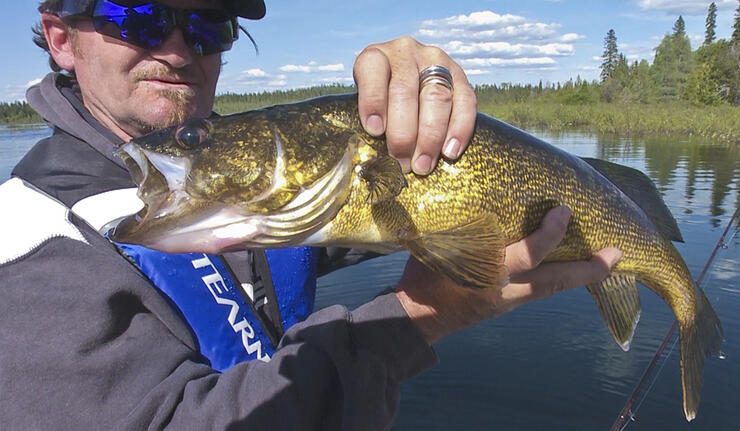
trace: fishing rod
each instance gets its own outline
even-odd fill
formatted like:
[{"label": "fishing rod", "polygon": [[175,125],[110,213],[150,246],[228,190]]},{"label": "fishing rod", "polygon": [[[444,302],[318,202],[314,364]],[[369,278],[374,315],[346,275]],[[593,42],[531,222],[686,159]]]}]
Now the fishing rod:
[{"label": "fishing rod", "polygon": [[[642,376],[640,380],[620,412],[617,419],[610,429],[612,431],[620,431],[627,427],[627,420],[634,420],[634,413],[632,408],[656,366],[660,360],[664,350],[668,345],[674,334],[678,326],[678,321],[674,320],[673,324],[667,333],[662,342]],[[740,215],[740,206],[739,204],[733,215],[730,219],[723,233],[720,237],[715,246],[696,282],[697,287],[701,288],[701,284],[719,249],[725,245],[724,241],[734,222]]]}]

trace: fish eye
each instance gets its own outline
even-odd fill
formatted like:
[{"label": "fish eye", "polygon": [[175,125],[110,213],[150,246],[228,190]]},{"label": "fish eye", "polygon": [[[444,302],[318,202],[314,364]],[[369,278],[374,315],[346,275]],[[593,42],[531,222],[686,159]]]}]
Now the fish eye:
[{"label": "fish eye", "polygon": [[196,148],[201,145],[205,141],[208,134],[208,130],[207,123],[202,120],[196,120],[184,124],[177,129],[174,135],[175,140],[179,146],[187,150]]}]

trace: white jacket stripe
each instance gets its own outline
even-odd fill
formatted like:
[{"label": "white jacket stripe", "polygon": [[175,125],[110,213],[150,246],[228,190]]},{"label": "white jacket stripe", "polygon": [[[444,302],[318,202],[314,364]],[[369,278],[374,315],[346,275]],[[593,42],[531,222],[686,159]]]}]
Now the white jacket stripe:
[{"label": "white jacket stripe", "polygon": [[81,232],[69,219],[69,209],[59,202],[26,183],[18,178],[13,178],[0,185],[0,200],[4,207],[0,212],[0,264],[4,264],[24,256],[35,249],[47,240],[57,237],[66,237],[87,243]]},{"label": "white jacket stripe", "polygon": [[103,227],[120,218],[137,212],[143,208],[144,204],[138,197],[136,188],[121,189],[113,190],[84,198],[73,205],[72,210],[75,214],[82,218],[96,230],[100,232]]}]

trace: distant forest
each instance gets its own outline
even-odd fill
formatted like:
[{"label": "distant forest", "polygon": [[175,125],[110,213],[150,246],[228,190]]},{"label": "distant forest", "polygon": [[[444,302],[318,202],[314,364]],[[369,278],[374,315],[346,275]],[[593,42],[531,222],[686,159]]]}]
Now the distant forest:
[{"label": "distant forest", "polygon": [[[661,105],[663,110],[678,109],[693,112],[709,112],[697,108],[715,106],[723,112],[740,105],[740,0],[734,18],[733,31],[729,40],[716,38],[716,24],[717,8],[714,2],[709,5],[706,20],[704,41],[697,49],[692,50],[682,15],[677,18],[670,33],[666,34],[656,48],[652,64],[644,60],[631,62],[619,51],[616,32],[612,28],[606,33],[599,80],[587,81],[578,77],[564,83],[512,84],[476,85],[480,111],[491,113],[496,112],[495,106],[518,104],[603,105],[629,106],[642,105]],[[216,97],[214,111],[225,114],[281,103],[285,103],[328,94],[355,91],[355,87],[337,84],[300,89],[244,94],[223,94]],[[0,124],[37,123],[42,119],[24,102],[0,103]],[[646,115],[650,115],[651,109],[643,109]],[[607,107],[601,112],[613,112]],[[581,115],[588,115],[587,111],[581,110]],[[539,115],[535,109],[532,115]]]},{"label": "distant forest", "polygon": [[476,88],[481,105],[492,103],[529,102],[544,99],[569,105],[592,104],[599,102],[611,103],[646,104],[684,101],[697,106],[716,105],[740,106],[740,2],[739,0],[730,40],[715,38],[717,5],[710,3],[707,16],[704,41],[697,49],[692,51],[683,18],[679,15],[670,33],[665,35],[656,49],[652,65],[645,60],[631,62],[619,51],[615,31],[611,28],[605,36],[601,67],[600,80],[588,82],[579,78],[562,83],[531,85],[481,85]]},{"label": "distant forest", "polygon": [[18,101],[20,102],[4,103],[0,103],[0,124],[28,124],[39,123],[42,121],[39,115],[24,101]]}]

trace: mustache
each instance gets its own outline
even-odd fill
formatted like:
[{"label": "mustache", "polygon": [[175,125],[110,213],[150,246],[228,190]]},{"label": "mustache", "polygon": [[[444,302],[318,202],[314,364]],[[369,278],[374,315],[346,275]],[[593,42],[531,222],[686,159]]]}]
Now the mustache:
[{"label": "mustache", "polygon": [[156,66],[148,67],[133,72],[133,78],[135,82],[146,80],[158,80],[170,82],[183,82],[189,84],[197,84],[201,82],[200,76],[191,68],[175,69],[166,65],[158,65]]}]

